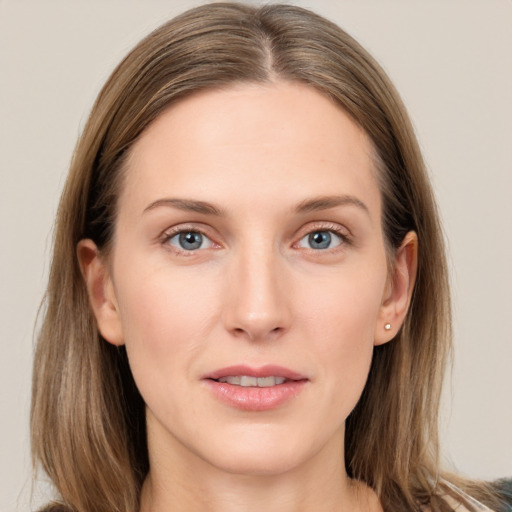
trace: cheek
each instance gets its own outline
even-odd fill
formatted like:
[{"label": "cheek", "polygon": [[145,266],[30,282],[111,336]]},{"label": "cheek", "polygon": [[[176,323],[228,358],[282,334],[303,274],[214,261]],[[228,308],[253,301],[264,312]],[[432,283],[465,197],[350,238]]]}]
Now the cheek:
[{"label": "cheek", "polygon": [[[145,265],[152,270],[146,273],[143,266],[137,266],[137,272],[130,271],[126,261],[124,266],[120,266],[119,285],[116,290],[125,344],[134,378],[141,393],[148,403],[156,389],[166,393],[175,393],[184,388],[188,375],[189,363],[201,350],[213,323],[216,303],[214,287],[203,280],[201,289],[198,289],[198,283],[184,272],[171,273],[164,267]],[[133,279],[122,279],[120,273],[125,270],[124,275],[131,274]]]},{"label": "cheek", "polygon": [[125,260],[116,273],[116,295],[119,299],[119,306],[123,328],[127,344],[132,339],[138,343],[150,344],[159,350],[174,349],[176,345],[186,340],[190,343],[194,338],[189,335],[207,328],[209,315],[214,309],[216,295],[212,281],[214,277],[210,271],[195,271],[190,268],[175,269],[161,257],[154,261],[150,258],[138,260]]},{"label": "cheek", "polygon": [[[312,292],[303,295],[301,302],[302,316],[307,319],[308,324],[311,329],[322,329],[323,337],[332,350],[343,347],[349,350],[357,350],[363,343],[373,345],[373,340],[376,323],[379,315],[386,279],[385,269],[371,273],[359,272],[340,272],[312,286],[306,288]],[[333,343],[337,339],[339,343]]]},{"label": "cheek", "polygon": [[326,399],[329,395],[333,401],[333,411],[337,408],[346,417],[355,405],[366,383],[373,353],[375,328],[380,309],[385,280],[385,271],[372,274],[353,273],[334,277],[327,282],[322,290],[314,288],[317,292],[304,297],[302,301],[302,310],[308,312],[304,314],[306,334],[306,339],[312,340],[310,349],[322,360],[322,373],[319,378],[323,380],[330,391],[326,395]]}]

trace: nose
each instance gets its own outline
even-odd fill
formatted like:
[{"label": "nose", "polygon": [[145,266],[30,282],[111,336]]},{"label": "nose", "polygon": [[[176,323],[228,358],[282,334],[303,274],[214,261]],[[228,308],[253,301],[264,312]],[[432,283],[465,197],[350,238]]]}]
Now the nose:
[{"label": "nose", "polygon": [[270,249],[265,251],[259,251],[248,249],[233,260],[229,272],[227,296],[223,313],[225,327],[232,335],[254,341],[262,341],[280,338],[289,328],[291,319],[290,298],[287,293],[287,273],[280,256]]}]

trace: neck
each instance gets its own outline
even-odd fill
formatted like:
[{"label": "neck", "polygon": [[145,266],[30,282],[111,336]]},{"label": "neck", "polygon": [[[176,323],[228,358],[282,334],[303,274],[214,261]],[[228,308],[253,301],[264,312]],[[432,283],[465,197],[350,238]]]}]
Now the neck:
[{"label": "neck", "polygon": [[304,488],[290,483],[284,484],[274,477],[269,481],[251,482],[238,478],[227,479],[217,489],[205,482],[196,482],[196,486],[176,487],[168,482],[164,485],[154,479],[152,475],[148,475],[143,487],[140,512],[240,512],[259,512],[263,510],[270,512],[347,512],[383,512],[375,493],[361,482],[349,481],[342,485],[337,482],[337,492],[330,491],[327,495],[323,494],[311,483]]},{"label": "neck", "polygon": [[183,447],[174,447],[173,453],[160,449],[150,450],[150,471],[143,487],[141,498],[141,512],[240,512],[259,512],[263,509],[267,512],[356,512],[382,511],[378,499],[370,488],[347,477],[343,457],[343,435],[341,435],[306,462],[282,472],[265,474],[236,474],[215,466],[196,456],[182,456],[187,449]]}]

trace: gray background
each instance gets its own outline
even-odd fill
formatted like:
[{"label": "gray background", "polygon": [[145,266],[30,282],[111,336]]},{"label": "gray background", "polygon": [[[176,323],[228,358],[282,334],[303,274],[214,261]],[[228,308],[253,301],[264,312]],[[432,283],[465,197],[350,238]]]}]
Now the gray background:
[{"label": "gray background", "polygon": [[[512,474],[512,197],[512,2],[508,0],[311,0],[297,2],[333,19],[363,43],[385,67],[401,93],[413,119],[437,191],[449,244],[455,315],[456,355],[453,375],[448,380],[443,409],[442,438],[447,463],[468,476],[491,479]],[[171,16],[200,2],[145,0],[0,0],[0,308],[1,374],[0,399],[0,511],[29,510],[45,500],[46,485],[39,483],[34,487],[32,507],[28,431],[28,416],[34,319],[45,285],[50,255],[51,226],[72,149],[98,91],[115,64],[145,34]]]}]

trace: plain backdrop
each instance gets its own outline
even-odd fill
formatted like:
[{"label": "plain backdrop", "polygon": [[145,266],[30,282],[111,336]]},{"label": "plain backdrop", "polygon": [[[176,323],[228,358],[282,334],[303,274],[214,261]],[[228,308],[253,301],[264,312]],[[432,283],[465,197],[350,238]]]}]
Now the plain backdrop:
[{"label": "plain backdrop", "polygon": [[[449,245],[454,301],[456,346],[454,371],[449,379],[443,407],[442,440],[447,463],[468,476],[491,479],[512,474],[512,20],[512,1],[504,0],[307,0],[295,2],[329,17],[355,36],[383,65],[399,89],[413,119],[438,196]],[[30,506],[31,482],[28,433],[33,329],[38,306],[44,290],[50,256],[52,223],[73,147],[98,91],[114,66],[141,37],[176,13],[200,2],[166,0],[0,0],[0,336],[1,346],[0,369],[0,511],[31,511],[45,499],[46,485],[37,483]]]}]

